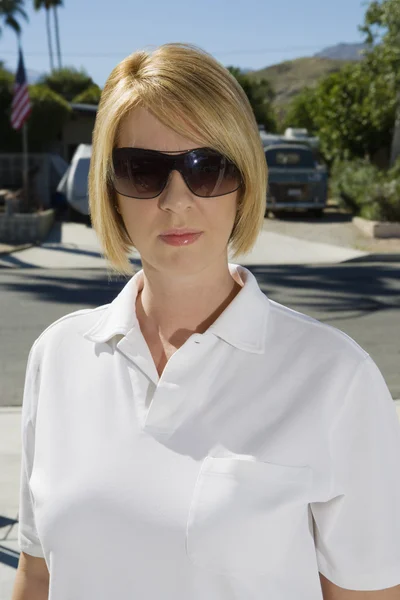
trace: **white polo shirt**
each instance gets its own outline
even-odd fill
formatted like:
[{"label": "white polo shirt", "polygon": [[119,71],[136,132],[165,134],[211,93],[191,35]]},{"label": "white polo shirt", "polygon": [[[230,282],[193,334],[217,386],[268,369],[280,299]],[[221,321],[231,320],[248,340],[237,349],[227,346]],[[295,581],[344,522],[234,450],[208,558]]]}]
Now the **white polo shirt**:
[{"label": "white polo shirt", "polygon": [[400,584],[400,428],[394,404],[384,380],[374,361],[355,341],[337,329],[272,301],[262,292],[254,275],[246,268],[230,263],[229,269],[245,285],[205,334],[194,334],[171,356],[160,379],[135,315],[135,298],[143,282],[143,270],[134,275],[111,304],[73,312],[51,324],[34,342],[28,358],[22,413],[22,454],[19,538],[20,550],[45,559],[50,573],[50,600],[250,600],[322,600],[319,571],[338,586],[354,590],[378,590]]}]

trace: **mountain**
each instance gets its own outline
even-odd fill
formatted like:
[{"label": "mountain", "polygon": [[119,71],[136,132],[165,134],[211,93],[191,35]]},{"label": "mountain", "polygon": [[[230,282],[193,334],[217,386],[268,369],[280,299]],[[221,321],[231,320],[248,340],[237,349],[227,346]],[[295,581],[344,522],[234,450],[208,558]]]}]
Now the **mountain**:
[{"label": "mountain", "polygon": [[248,71],[247,75],[251,78],[256,78],[265,77],[270,81],[276,93],[276,97],[274,103],[276,107],[284,110],[286,104],[305,87],[312,87],[323,77],[331,73],[339,71],[345,64],[362,59],[362,51],[368,48],[367,44],[359,43],[340,43],[334,46],[325,48],[313,56],[309,57],[304,57],[286,61],[258,70]]},{"label": "mountain", "polygon": [[264,77],[270,81],[276,94],[275,104],[281,106],[286,104],[306,86],[313,87],[321,77],[339,70],[349,61],[331,59],[319,57],[306,57],[287,61],[248,73],[248,77],[253,78],[257,78]]},{"label": "mountain", "polygon": [[353,61],[362,60],[362,51],[368,49],[368,45],[361,43],[340,43],[334,46],[328,47],[319,52],[314,55],[316,57],[332,59],[336,60],[340,60]]}]

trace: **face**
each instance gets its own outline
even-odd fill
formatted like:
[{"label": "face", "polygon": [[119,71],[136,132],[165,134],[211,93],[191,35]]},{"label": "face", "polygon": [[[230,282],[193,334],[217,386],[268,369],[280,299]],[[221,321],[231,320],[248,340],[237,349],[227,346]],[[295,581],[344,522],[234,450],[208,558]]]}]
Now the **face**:
[{"label": "face", "polygon": [[[207,265],[216,266],[216,260],[222,265],[227,265],[227,246],[234,224],[239,190],[219,197],[201,198],[192,193],[178,171],[171,171],[166,187],[160,195],[151,199],[136,199],[116,193],[116,200],[130,238],[141,256],[143,266],[148,265],[157,270],[169,271],[177,275],[203,270]],[[143,108],[138,108],[127,115],[121,124],[117,147],[134,147],[157,150],[163,152],[182,152],[202,146],[176,133],[161,123],[154,115]],[[187,245],[175,246],[167,244],[159,235],[172,228],[188,228],[203,232],[195,242]]]}]

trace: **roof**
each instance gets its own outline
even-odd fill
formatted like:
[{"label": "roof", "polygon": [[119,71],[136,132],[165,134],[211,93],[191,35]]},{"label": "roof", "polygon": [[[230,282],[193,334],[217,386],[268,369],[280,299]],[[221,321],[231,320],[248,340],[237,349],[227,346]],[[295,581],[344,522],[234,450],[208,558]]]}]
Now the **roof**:
[{"label": "roof", "polygon": [[274,149],[272,150],[285,149],[298,149],[311,151],[312,149],[309,145],[305,143],[291,142],[285,142],[283,143],[274,143],[270,145],[266,146],[264,146],[264,151]]},{"label": "roof", "polygon": [[98,108],[98,105],[94,105],[81,103],[69,103],[70,107],[74,110],[81,112],[96,113]]}]

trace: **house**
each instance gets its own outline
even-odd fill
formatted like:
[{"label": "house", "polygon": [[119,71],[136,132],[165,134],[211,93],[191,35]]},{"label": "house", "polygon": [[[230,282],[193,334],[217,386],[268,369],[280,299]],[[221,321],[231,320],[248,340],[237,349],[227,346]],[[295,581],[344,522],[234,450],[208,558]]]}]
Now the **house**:
[{"label": "house", "polygon": [[60,135],[60,139],[56,140],[49,145],[49,152],[57,153],[69,164],[75,151],[79,144],[91,144],[92,140],[92,134],[94,127],[97,110],[97,105],[73,103],[69,103],[72,109],[72,113],[71,117],[63,127]]},{"label": "house", "polygon": [[[69,103],[72,109],[72,115],[60,132],[58,138],[47,145],[47,152],[35,153],[29,152],[28,159],[28,169],[35,169],[37,173],[34,185],[41,204],[45,209],[52,205],[52,198],[56,191],[59,183],[69,165],[77,147],[81,144],[91,144],[97,109],[97,105]],[[23,155],[19,153],[0,153],[0,188],[15,190],[22,186]]]}]

